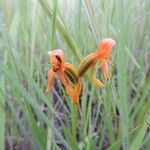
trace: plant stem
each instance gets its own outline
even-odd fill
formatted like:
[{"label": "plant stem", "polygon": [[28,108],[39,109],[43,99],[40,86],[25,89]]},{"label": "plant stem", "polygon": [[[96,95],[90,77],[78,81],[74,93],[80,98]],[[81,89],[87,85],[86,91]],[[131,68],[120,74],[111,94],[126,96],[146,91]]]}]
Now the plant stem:
[{"label": "plant stem", "polygon": [[73,116],[72,125],[73,139],[73,143],[76,144],[77,138],[76,140],[76,136],[78,125],[78,104],[73,104]]}]

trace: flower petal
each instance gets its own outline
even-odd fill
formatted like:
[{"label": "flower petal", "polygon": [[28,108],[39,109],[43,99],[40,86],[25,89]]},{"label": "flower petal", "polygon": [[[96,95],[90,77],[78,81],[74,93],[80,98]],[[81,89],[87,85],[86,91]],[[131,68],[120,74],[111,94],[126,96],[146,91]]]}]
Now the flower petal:
[{"label": "flower petal", "polygon": [[104,76],[108,81],[110,78],[110,77],[108,69],[108,64],[106,60],[103,60],[102,64],[103,62],[103,72]]},{"label": "flower petal", "polygon": [[81,90],[82,85],[81,81],[77,81],[79,82],[73,86],[75,87],[73,88],[70,86],[68,81],[65,77],[65,75],[63,71],[62,71],[58,73],[59,78],[63,85],[65,86],[67,94],[71,95],[72,98],[74,103],[77,104],[79,101],[79,97]]},{"label": "flower petal", "polygon": [[108,38],[104,38],[106,39],[103,39],[100,43],[98,47],[98,52],[100,57],[101,56],[103,58],[108,59],[109,56],[112,50],[112,49],[116,42],[112,39]]},{"label": "flower petal", "polygon": [[67,94],[69,94],[71,92],[71,88],[69,84],[69,83],[65,77],[65,75],[64,71],[60,71],[58,74],[60,80],[65,87],[66,89]]},{"label": "flower petal", "polygon": [[83,76],[85,72],[89,70],[89,69],[96,60],[97,62],[97,52],[95,53],[89,54],[89,55],[82,59],[79,65],[77,70],[78,72],[79,77]]},{"label": "flower petal", "polygon": [[76,70],[72,64],[64,62],[66,63],[64,63],[65,71],[65,77],[70,81],[72,81],[70,82],[74,84],[78,83],[79,79],[79,77]]},{"label": "flower petal", "polygon": [[55,76],[55,72],[52,70],[54,69],[50,69],[48,72],[48,84],[46,89],[45,92],[49,92],[50,91],[52,86],[54,82]]},{"label": "flower petal", "polygon": [[57,50],[49,51],[48,52],[49,57],[50,61],[50,64],[54,65],[54,66],[59,64],[64,63],[64,54],[62,50],[60,49],[55,49]]},{"label": "flower petal", "polygon": [[95,77],[94,72],[94,68],[95,64],[93,64],[91,70],[91,78],[94,83],[98,86],[100,87],[104,87],[103,83]]},{"label": "flower petal", "polygon": [[56,56],[57,55],[61,57],[62,58],[64,58],[64,55],[63,50],[59,49],[55,49],[57,50],[48,51],[48,55],[51,57],[52,56]]}]

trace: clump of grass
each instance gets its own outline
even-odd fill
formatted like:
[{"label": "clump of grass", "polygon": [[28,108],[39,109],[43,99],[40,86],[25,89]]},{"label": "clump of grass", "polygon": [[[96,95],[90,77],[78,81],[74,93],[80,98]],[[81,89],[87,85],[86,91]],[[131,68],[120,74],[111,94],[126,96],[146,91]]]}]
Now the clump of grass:
[{"label": "clump of grass", "polygon": [[[30,143],[31,149],[121,149],[149,149],[149,133],[150,113],[149,111],[150,103],[149,99],[150,83],[148,75],[149,69],[145,72],[145,67],[149,68],[145,60],[145,56],[148,52],[150,47],[148,35],[149,35],[150,13],[150,4],[149,0],[143,1],[136,0],[132,1],[128,0],[118,2],[114,0],[108,1],[90,1],[80,0],[76,1],[73,12],[65,15],[60,11],[59,0],[55,1],[41,0],[36,1],[34,0],[23,1],[17,0],[13,2],[4,0],[0,4],[0,75],[1,80],[0,91],[0,145],[4,145],[5,136],[9,135],[12,140],[14,136],[19,142],[21,138]],[[73,127],[72,123],[76,121],[73,104],[70,97],[66,93],[63,87],[57,79],[51,93],[45,95],[44,91],[47,81],[46,74],[49,67],[48,64],[47,51],[51,49],[63,48],[67,59],[77,67],[81,58],[95,51],[97,42],[106,37],[115,38],[117,45],[113,52],[112,59],[115,66],[113,69],[109,68],[111,73],[110,81],[104,81],[101,70],[96,70],[98,77],[104,82],[105,88],[101,89],[92,84],[88,76],[83,79],[84,84],[78,109],[78,127]],[[72,128],[77,128],[76,142],[73,142],[73,138]],[[67,6],[60,6],[65,8],[67,13]]]}]

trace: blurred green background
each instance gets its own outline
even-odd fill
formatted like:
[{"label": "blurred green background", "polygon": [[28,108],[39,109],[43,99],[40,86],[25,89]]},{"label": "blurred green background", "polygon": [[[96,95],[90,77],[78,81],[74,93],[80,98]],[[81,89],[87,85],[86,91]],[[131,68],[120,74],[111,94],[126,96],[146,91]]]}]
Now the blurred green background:
[{"label": "blurred green background", "polygon": [[[110,149],[137,150],[139,149],[150,150],[150,132],[149,128],[150,122],[150,27],[150,0],[1,0],[0,3],[0,149],[15,149],[22,150],[26,149],[41,150],[57,150],[61,149],[74,150],[91,150]],[[66,94],[64,89],[59,80],[56,79],[54,87],[50,93],[45,94],[44,90],[47,84],[47,79],[46,75],[49,68],[51,67],[48,62],[47,51],[59,48],[63,49],[66,61],[70,62],[77,67],[81,59],[88,54],[96,51],[98,42],[107,37],[112,38],[116,40],[116,45],[112,53],[112,60],[115,67],[113,68],[109,67],[111,74],[111,80],[106,82],[100,70],[96,70],[97,77],[101,79],[105,85],[105,89],[100,89],[90,82],[88,77],[83,78],[83,87],[80,99],[78,124],[79,126],[77,133],[77,140],[74,144],[72,138],[73,106],[71,98]]]}]

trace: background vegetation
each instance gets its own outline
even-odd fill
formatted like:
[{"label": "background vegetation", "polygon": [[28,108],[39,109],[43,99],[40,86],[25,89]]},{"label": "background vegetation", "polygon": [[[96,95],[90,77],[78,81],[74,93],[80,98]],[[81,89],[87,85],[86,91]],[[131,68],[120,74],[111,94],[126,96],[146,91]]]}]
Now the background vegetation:
[{"label": "background vegetation", "polygon": [[[25,149],[45,149],[49,150],[70,149],[74,150],[83,149],[89,150],[104,149],[122,149],[127,150],[150,149],[150,132],[149,128],[150,120],[150,32],[150,0],[77,0],[73,1],[49,0],[1,0],[0,3],[0,146],[2,150],[12,148]],[[65,90],[59,81],[56,78],[55,85],[49,94],[43,93],[47,83],[46,75],[49,68],[47,51],[53,49],[60,48],[64,50],[66,60],[77,66],[81,58],[92,52],[96,51],[97,43],[106,36],[115,39],[117,43],[112,55],[112,59],[115,66],[111,71],[111,81],[105,81],[100,70],[97,70],[97,75],[105,84],[105,89],[100,89],[90,82],[88,78],[83,79],[84,85],[80,99],[77,139],[76,144],[72,139],[73,106],[71,98],[66,95]]]}]

